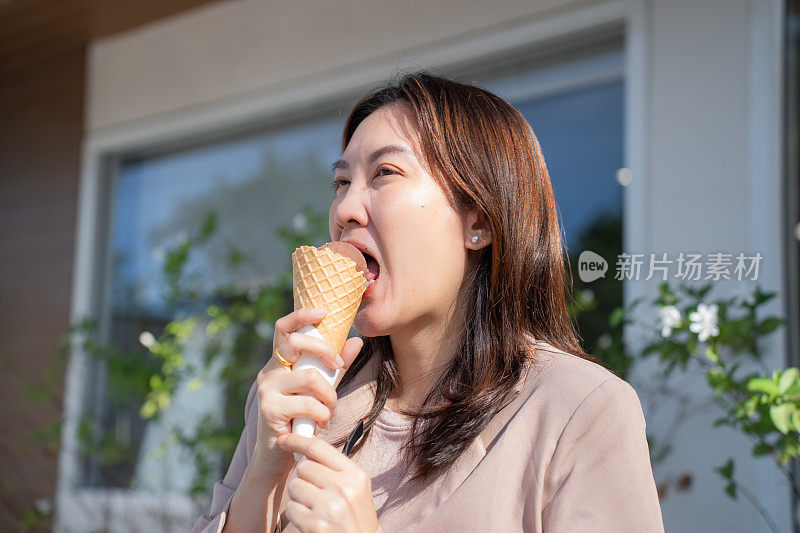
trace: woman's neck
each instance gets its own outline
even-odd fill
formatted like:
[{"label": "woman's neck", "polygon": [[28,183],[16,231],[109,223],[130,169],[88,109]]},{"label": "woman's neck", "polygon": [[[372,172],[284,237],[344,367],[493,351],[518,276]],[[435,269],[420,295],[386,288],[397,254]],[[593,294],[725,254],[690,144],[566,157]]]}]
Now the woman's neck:
[{"label": "woman's neck", "polygon": [[452,318],[448,321],[430,322],[426,328],[411,328],[391,334],[390,338],[395,364],[399,373],[400,389],[391,392],[387,401],[388,407],[394,410],[409,409],[418,409],[451,360],[457,348],[458,336],[454,334],[455,328],[447,328],[446,323],[452,324]]}]

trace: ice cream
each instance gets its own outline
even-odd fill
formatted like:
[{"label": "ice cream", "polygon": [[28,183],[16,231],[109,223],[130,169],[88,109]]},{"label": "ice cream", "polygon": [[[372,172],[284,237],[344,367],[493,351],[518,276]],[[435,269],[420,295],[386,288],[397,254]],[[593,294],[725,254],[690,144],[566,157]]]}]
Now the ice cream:
[{"label": "ice cream", "polygon": [[[317,248],[312,246],[301,246],[292,253],[294,309],[309,307],[314,308],[325,308],[329,311],[319,324],[303,326],[298,332],[326,340],[340,354],[346,340],[363,294],[367,287],[367,263],[362,253],[350,243],[335,241]],[[292,366],[292,371],[315,367],[333,387],[341,369],[332,369],[317,358],[309,355],[302,355]],[[300,417],[292,420],[292,432],[308,436],[314,436],[315,422],[309,417]],[[298,462],[303,455],[295,453],[295,458]]]}]

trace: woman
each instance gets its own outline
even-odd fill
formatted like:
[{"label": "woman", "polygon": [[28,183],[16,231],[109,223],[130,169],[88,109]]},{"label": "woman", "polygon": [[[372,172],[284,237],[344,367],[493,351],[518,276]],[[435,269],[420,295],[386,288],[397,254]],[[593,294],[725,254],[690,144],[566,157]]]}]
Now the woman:
[{"label": "woman", "polygon": [[[645,435],[645,422],[637,393],[626,383],[583,353],[566,309],[567,287],[560,226],[548,173],[537,138],[522,115],[504,100],[476,86],[421,72],[407,75],[362,99],[353,109],[344,127],[341,159],[333,165],[335,195],[329,213],[330,239],[348,241],[377,260],[379,276],[365,294],[353,325],[363,338],[349,338],[338,358],[330,344],[295,332],[302,326],[319,322],[325,313],[300,308],[275,322],[274,351],[249,392],[245,410],[246,426],[226,476],[215,484],[210,514],[200,517],[193,531],[389,532],[394,531],[664,531]],[[346,371],[334,390],[313,371],[293,372],[287,366],[305,352]],[[320,426],[312,439],[290,434],[290,419],[310,415]],[[360,419],[366,432],[349,457],[342,454],[342,443]],[[295,464],[293,451],[306,456]]]}]

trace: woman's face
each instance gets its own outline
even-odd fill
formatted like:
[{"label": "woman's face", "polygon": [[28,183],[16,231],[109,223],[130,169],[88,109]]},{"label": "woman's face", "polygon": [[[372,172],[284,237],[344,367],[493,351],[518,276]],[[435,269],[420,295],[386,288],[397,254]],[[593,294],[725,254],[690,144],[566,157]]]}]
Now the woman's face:
[{"label": "woman's face", "polygon": [[[443,191],[426,168],[408,104],[395,102],[372,113],[358,126],[341,158],[346,163],[333,170],[337,189],[329,213],[329,229],[332,240],[346,241],[373,256],[379,266],[378,277],[365,292],[354,322],[355,329],[363,336],[372,337],[427,327],[449,318],[450,309],[464,277],[467,255],[464,220],[452,207]],[[387,147],[396,147],[404,151],[382,150]]]}]

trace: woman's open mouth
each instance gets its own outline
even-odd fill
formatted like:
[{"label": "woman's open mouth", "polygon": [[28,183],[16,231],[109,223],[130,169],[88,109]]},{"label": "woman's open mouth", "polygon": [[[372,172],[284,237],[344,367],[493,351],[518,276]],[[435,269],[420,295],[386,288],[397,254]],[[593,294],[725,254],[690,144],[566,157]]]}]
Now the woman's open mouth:
[{"label": "woman's open mouth", "polygon": [[379,276],[380,272],[380,268],[379,264],[371,255],[367,253],[363,253],[367,263],[368,272],[366,276],[367,282],[370,286]]}]

